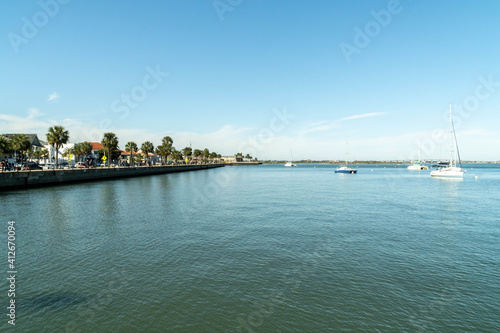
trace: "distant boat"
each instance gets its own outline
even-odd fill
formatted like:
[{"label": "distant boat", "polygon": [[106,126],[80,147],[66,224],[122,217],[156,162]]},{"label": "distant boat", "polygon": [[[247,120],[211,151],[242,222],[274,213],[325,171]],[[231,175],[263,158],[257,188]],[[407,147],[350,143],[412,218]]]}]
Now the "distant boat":
[{"label": "distant boat", "polygon": [[335,170],[335,173],[347,173],[352,174],[357,173],[357,169],[353,169],[348,166],[348,140],[346,140],[346,161],[345,166],[340,167]]},{"label": "distant boat", "polygon": [[[462,168],[461,163],[460,156],[452,119],[451,104],[450,105],[450,158],[449,162],[442,162],[438,163],[438,168],[429,174],[433,177],[460,178],[462,178],[465,172]],[[457,149],[458,163],[459,166],[457,166],[457,161],[455,157],[454,150],[455,145]]]},{"label": "distant boat", "polygon": [[420,140],[419,143],[419,159],[417,162],[413,162],[410,166],[407,167],[408,170],[416,170],[418,171],[423,170],[427,170],[429,169],[428,166],[422,164],[421,155],[420,144]]},{"label": "distant boat", "polygon": [[406,168],[409,170],[416,170],[418,171],[423,170],[427,170],[429,169],[428,166],[419,164],[422,162],[414,162],[414,163]]},{"label": "distant boat", "polygon": [[297,165],[293,163],[293,155],[291,149],[290,152],[292,160],[284,164],[286,165],[283,166],[288,167],[297,167]]}]

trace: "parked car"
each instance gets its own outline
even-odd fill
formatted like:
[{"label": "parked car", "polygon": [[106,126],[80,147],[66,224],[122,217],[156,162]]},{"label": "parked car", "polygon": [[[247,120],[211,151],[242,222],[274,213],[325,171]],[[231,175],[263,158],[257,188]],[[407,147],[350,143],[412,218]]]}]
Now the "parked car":
[{"label": "parked car", "polygon": [[46,163],[48,164],[44,164],[42,167],[43,170],[51,170],[55,169],[55,164],[53,163]]},{"label": "parked car", "polygon": [[41,167],[35,162],[26,162],[28,163],[24,163],[24,165],[25,169],[34,170],[40,170],[43,168]]},{"label": "parked car", "polygon": [[76,168],[83,168],[81,169],[85,168],[89,168],[88,167],[85,162],[79,162],[76,164]]}]

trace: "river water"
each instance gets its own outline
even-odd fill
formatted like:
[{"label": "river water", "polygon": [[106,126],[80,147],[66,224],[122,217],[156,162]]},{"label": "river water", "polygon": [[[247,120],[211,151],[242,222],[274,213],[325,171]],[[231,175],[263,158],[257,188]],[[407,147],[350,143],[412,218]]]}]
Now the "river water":
[{"label": "river water", "polygon": [[[0,292],[3,311],[0,331],[39,332],[500,332],[500,165],[469,165],[464,180],[432,179],[427,171],[407,171],[406,166],[382,165],[359,166],[358,175],[334,174],[334,165],[300,165],[296,168],[286,168],[281,165],[235,167],[14,191],[0,193],[1,236],[4,249]],[[16,221],[16,326],[8,325],[7,236],[8,221]]]}]

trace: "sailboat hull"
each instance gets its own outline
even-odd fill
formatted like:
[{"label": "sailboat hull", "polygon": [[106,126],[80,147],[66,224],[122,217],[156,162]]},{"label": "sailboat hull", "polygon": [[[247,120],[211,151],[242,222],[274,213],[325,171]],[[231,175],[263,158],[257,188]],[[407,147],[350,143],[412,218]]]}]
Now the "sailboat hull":
[{"label": "sailboat hull", "polygon": [[448,168],[443,168],[436,170],[433,171],[429,174],[433,177],[457,178],[463,178],[464,172],[461,168],[455,167],[446,167]]},{"label": "sailboat hull", "polygon": [[406,169],[411,170],[417,171],[424,170],[428,170],[428,166],[426,166],[418,164],[414,164],[407,167],[409,168]]},{"label": "sailboat hull", "polygon": [[357,173],[357,170],[336,170],[335,173],[344,173],[353,174]]},{"label": "sailboat hull", "polygon": [[336,172],[334,173],[342,173],[353,174],[357,173],[357,171],[356,169],[352,169],[346,166],[342,167],[340,167],[334,171]]}]

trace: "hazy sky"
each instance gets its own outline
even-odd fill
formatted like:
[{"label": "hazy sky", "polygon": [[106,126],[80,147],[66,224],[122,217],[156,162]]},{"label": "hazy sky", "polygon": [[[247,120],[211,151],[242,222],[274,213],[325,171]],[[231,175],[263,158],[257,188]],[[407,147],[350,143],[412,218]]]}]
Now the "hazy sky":
[{"label": "hazy sky", "polygon": [[53,0],[31,1],[3,0],[0,5],[0,133],[37,133],[43,140],[49,126],[62,125],[69,129],[71,142],[99,141],[105,131],[116,132],[122,149],[127,141],[160,143],[162,136],[171,135],[177,150],[189,145],[231,155],[240,151],[265,159],[343,159],[345,152],[345,139],[349,138],[350,159],[407,159],[414,156],[421,138],[424,157],[439,159],[449,156],[447,116],[450,102],[453,106],[457,135],[463,159],[499,160],[500,132],[500,39],[500,3],[493,1],[383,1],[203,0],[113,1]]}]

